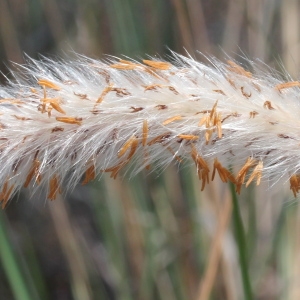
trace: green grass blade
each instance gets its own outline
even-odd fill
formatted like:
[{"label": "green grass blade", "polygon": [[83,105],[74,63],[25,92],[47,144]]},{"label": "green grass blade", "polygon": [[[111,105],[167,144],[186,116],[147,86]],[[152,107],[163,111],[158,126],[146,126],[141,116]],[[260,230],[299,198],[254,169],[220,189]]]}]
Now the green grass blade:
[{"label": "green grass blade", "polygon": [[3,213],[1,210],[0,213],[0,259],[9,282],[13,294],[16,300],[32,300],[30,293],[27,288],[25,280],[20,269],[16,258],[14,253],[13,248],[7,235],[7,231],[5,227],[5,223],[3,217]]}]

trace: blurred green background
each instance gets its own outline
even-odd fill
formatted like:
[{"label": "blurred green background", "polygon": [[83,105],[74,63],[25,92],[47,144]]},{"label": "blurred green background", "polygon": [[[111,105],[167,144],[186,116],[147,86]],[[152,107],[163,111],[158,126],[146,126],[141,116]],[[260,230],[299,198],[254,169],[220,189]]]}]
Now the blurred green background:
[{"label": "blurred green background", "polygon": [[[111,179],[106,175],[87,186],[79,186],[64,199],[49,202],[44,199],[32,198],[24,191],[0,213],[0,299],[34,300],[39,299],[75,300],[96,299],[179,299],[227,299],[231,300],[248,299],[300,299],[300,212],[298,201],[293,201],[291,193],[279,188],[270,190],[266,181],[258,188],[250,187],[237,198],[244,229],[244,239],[237,235],[241,226],[234,206],[232,219],[221,222],[225,206],[233,200],[229,187],[217,180],[202,193],[194,167],[188,162],[178,167],[174,164],[161,173],[141,174],[131,179],[123,178]],[[147,54],[164,56],[169,54],[169,49],[183,54],[187,52],[201,60],[205,59],[197,51],[225,60],[227,54],[238,60],[243,56],[264,61],[272,67],[282,69],[282,64],[292,76],[299,79],[300,5],[298,0],[87,0],[0,0],[0,80],[4,85],[13,62],[24,63],[24,53],[36,59],[41,55],[53,57],[74,57],[74,52],[101,59],[106,54],[139,58]],[[240,256],[242,251],[252,288],[252,296],[243,280]],[[206,285],[207,295],[203,294]]]}]

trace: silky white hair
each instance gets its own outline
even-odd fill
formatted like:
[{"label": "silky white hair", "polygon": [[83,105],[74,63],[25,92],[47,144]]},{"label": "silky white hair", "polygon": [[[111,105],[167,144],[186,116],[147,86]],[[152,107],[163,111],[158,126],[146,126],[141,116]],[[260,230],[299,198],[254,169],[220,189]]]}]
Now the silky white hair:
[{"label": "silky white hair", "polygon": [[[243,184],[249,185],[254,180],[258,185],[263,178],[273,184],[289,180],[294,196],[300,189],[300,132],[300,101],[299,90],[300,82],[280,79],[275,73],[258,71],[251,73],[230,59],[226,64],[212,58],[207,66],[191,58],[174,54],[169,62],[153,59],[140,62],[112,58],[104,62],[81,57],[74,61],[31,60],[27,66],[22,66],[7,85],[0,88],[0,186],[2,190],[0,198],[4,207],[10,198],[24,186],[33,193],[42,187],[46,187],[49,200],[55,199],[58,192],[74,188],[82,178],[84,184],[106,171],[114,178],[129,165],[133,165],[134,172],[149,168],[164,167],[173,161],[179,164],[184,160],[194,161],[203,188],[217,173],[225,183],[228,179],[235,183],[238,193]],[[254,64],[247,61],[252,69],[257,68]]]}]

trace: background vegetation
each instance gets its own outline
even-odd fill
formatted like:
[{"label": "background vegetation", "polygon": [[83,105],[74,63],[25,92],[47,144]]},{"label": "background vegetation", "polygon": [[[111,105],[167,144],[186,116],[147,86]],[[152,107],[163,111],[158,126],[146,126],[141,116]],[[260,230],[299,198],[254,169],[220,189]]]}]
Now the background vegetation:
[{"label": "background vegetation", "polygon": [[[29,198],[25,191],[12,201],[4,211],[0,211],[0,299],[34,300],[97,299],[179,299],[209,299],[201,292],[206,288],[211,299],[300,299],[300,212],[298,201],[292,201],[292,195],[276,188],[270,191],[266,181],[257,189],[250,187],[237,198],[245,234],[244,239],[237,236],[240,226],[237,213],[227,220],[223,218],[225,210],[231,210],[232,197],[229,187],[216,181],[202,193],[194,168],[187,163],[179,167],[171,166],[162,173],[141,174],[129,180],[125,178],[110,179],[106,175],[88,186],[79,186],[65,198],[50,203],[44,199]],[[285,67],[296,79],[299,74],[300,54],[299,15],[299,1],[294,0],[90,0],[0,0],[0,68],[3,73],[1,79],[3,83],[13,62],[24,63],[24,53],[37,59],[40,55],[73,57],[73,51],[97,58],[103,58],[105,54],[138,58],[146,54],[164,56],[170,53],[168,48],[183,54],[187,52],[201,60],[205,58],[196,51],[226,59],[226,53],[238,60],[241,55],[260,59],[275,68]],[[240,271],[240,254],[244,257],[253,292],[248,291]]]}]

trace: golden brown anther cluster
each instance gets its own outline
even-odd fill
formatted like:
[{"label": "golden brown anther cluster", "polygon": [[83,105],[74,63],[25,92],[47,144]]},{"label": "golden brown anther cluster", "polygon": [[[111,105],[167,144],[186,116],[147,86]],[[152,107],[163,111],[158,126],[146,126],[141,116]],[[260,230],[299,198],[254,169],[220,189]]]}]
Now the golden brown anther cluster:
[{"label": "golden brown anther cluster", "polygon": [[290,177],[290,188],[292,191],[295,197],[298,195],[296,194],[300,192],[300,176],[299,174],[295,174]]},{"label": "golden brown anther cluster", "polygon": [[217,130],[218,138],[221,138],[222,136],[222,129],[221,124],[222,122],[221,113],[218,113],[217,110],[216,111],[218,101],[217,101],[212,108],[209,115],[206,115],[200,120],[198,125],[200,126],[205,125],[206,129],[207,127],[205,134],[206,144],[208,144],[211,138],[212,134]]}]

